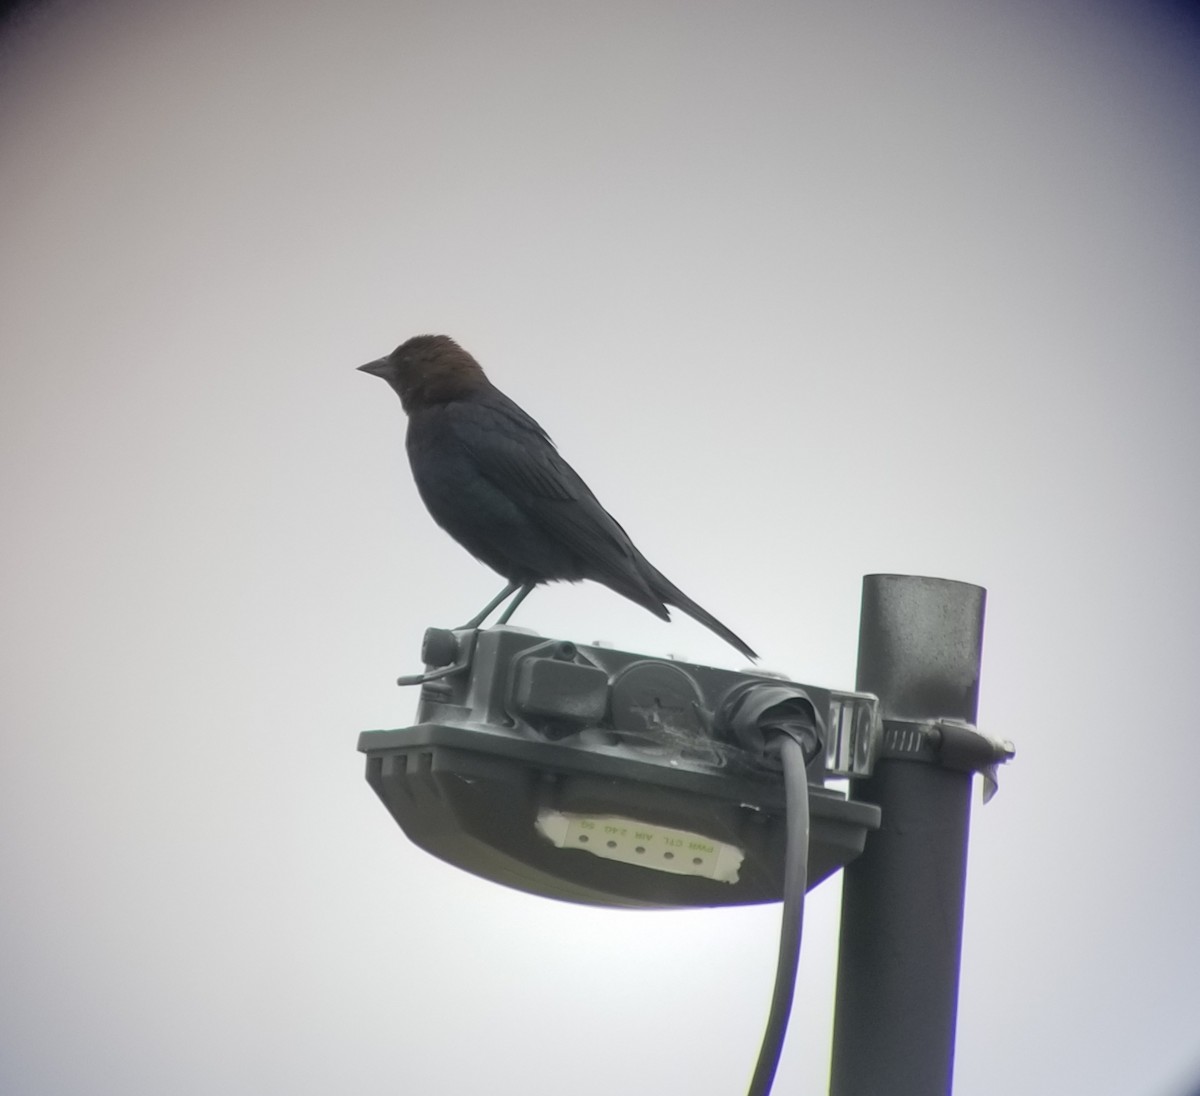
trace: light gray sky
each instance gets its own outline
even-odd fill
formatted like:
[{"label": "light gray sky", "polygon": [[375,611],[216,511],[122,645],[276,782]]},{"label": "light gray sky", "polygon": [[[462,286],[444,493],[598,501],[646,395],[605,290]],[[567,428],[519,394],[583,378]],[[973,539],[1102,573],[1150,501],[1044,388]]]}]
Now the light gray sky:
[{"label": "light gray sky", "polygon": [[[750,1076],[772,981],[778,907],[664,914],[593,911],[511,893],[445,866],[410,846],[363,781],[357,731],[410,723],[416,697],[391,681],[417,665],[423,627],[462,620],[501,585],[430,522],[410,484],[398,401],[352,368],[422,330],[454,334],[543,425],[651,559],[781,670],[818,685],[852,686],[861,575],[879,570],[977,581],[990,590],[980,722],[1019,745],[996,800],[973,816],[957,1065],[960,1095],[1181,1096],[1200,1069],[1200,815],[1195,800],[1200,528],[1200,44],[1196,24],[1154,4],[917,0],[907,4],[143,2],[42,5],[0,32],[0,317],[4,668],[0,706],[0,1090],[15,1096],[137,1094],[739,1093]],[[665,625],[603,588],[540,590],[516,620],[545,634],[738,666],[738,657],[687,617]],[[777,1091],[822,1093],[828,1072],[839,883],[812,893],[796,1008]]]}]

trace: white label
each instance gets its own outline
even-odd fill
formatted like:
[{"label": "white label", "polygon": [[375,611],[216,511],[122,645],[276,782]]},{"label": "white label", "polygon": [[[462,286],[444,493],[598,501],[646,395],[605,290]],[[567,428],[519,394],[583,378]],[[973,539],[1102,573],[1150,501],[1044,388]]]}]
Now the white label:
[{"label": "white label", "polygon": [[695,833],[620,817],[573,814],[544,808],[535,820],[537,830],[559,848],[581,850],[603,858],[675,874],[698,876],[729,884],[736,883],[744,854],[740,848]]}]

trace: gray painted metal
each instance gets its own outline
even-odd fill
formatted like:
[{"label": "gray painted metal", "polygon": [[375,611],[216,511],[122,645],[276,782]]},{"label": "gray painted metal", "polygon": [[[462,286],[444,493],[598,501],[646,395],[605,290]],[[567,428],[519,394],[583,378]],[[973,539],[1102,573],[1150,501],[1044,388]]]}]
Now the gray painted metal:
[{"label": "gray painted metal", "polygon": [[[960,960],[972,772],[945,768],[937,758],[915,755],[908,758],[880,756],[870,777],[851,781],[851,798],[881,807],[882,829],[869,836],[863,854],[845,867],[830,1096],[937,1096],[951,1093]],[[986,591],[977,586],[935,578],[895,575],[871,575],[864,577],[856,689],[878,695],[884,722],[948,719],[974,723],[976,717]]]}]

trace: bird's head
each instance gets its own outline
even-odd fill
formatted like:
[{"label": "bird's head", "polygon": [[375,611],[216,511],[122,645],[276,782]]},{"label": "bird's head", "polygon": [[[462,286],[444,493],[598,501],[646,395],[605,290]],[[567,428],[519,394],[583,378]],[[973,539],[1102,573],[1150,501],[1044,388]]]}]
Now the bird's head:
[{"label": "bird's head", "polygon": [[489,384],[479,364],[452,339],[444,335],[419,335],[407,340],[386,356],[358,367],[362,371],[382,378],[396,391],[406,412],[437,404],[465,398]]}]

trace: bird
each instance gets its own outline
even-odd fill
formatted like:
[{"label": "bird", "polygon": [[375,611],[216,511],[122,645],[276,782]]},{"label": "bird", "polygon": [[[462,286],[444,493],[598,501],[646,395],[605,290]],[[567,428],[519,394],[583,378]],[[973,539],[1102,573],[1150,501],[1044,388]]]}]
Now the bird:
[{"label": "bird", "polygon": [[461,629],[475,629],[510,596],[516,595],[496,623],[506,624],[518,606],[537,585],[555,581],[598,581],[664,620],[670,620],[669,606],[680,609],[753,661],[757,656],[751,647],[653,567],[557,449],[547,432],[523,409],[492,384],[475,358],[449,336],[428,334],[411,337],[387,355],[356,368],[383,379],[397,393],[408,418],[406,449],[418,493],[435,522],[470,553],[507,580],[505,588]]}]

